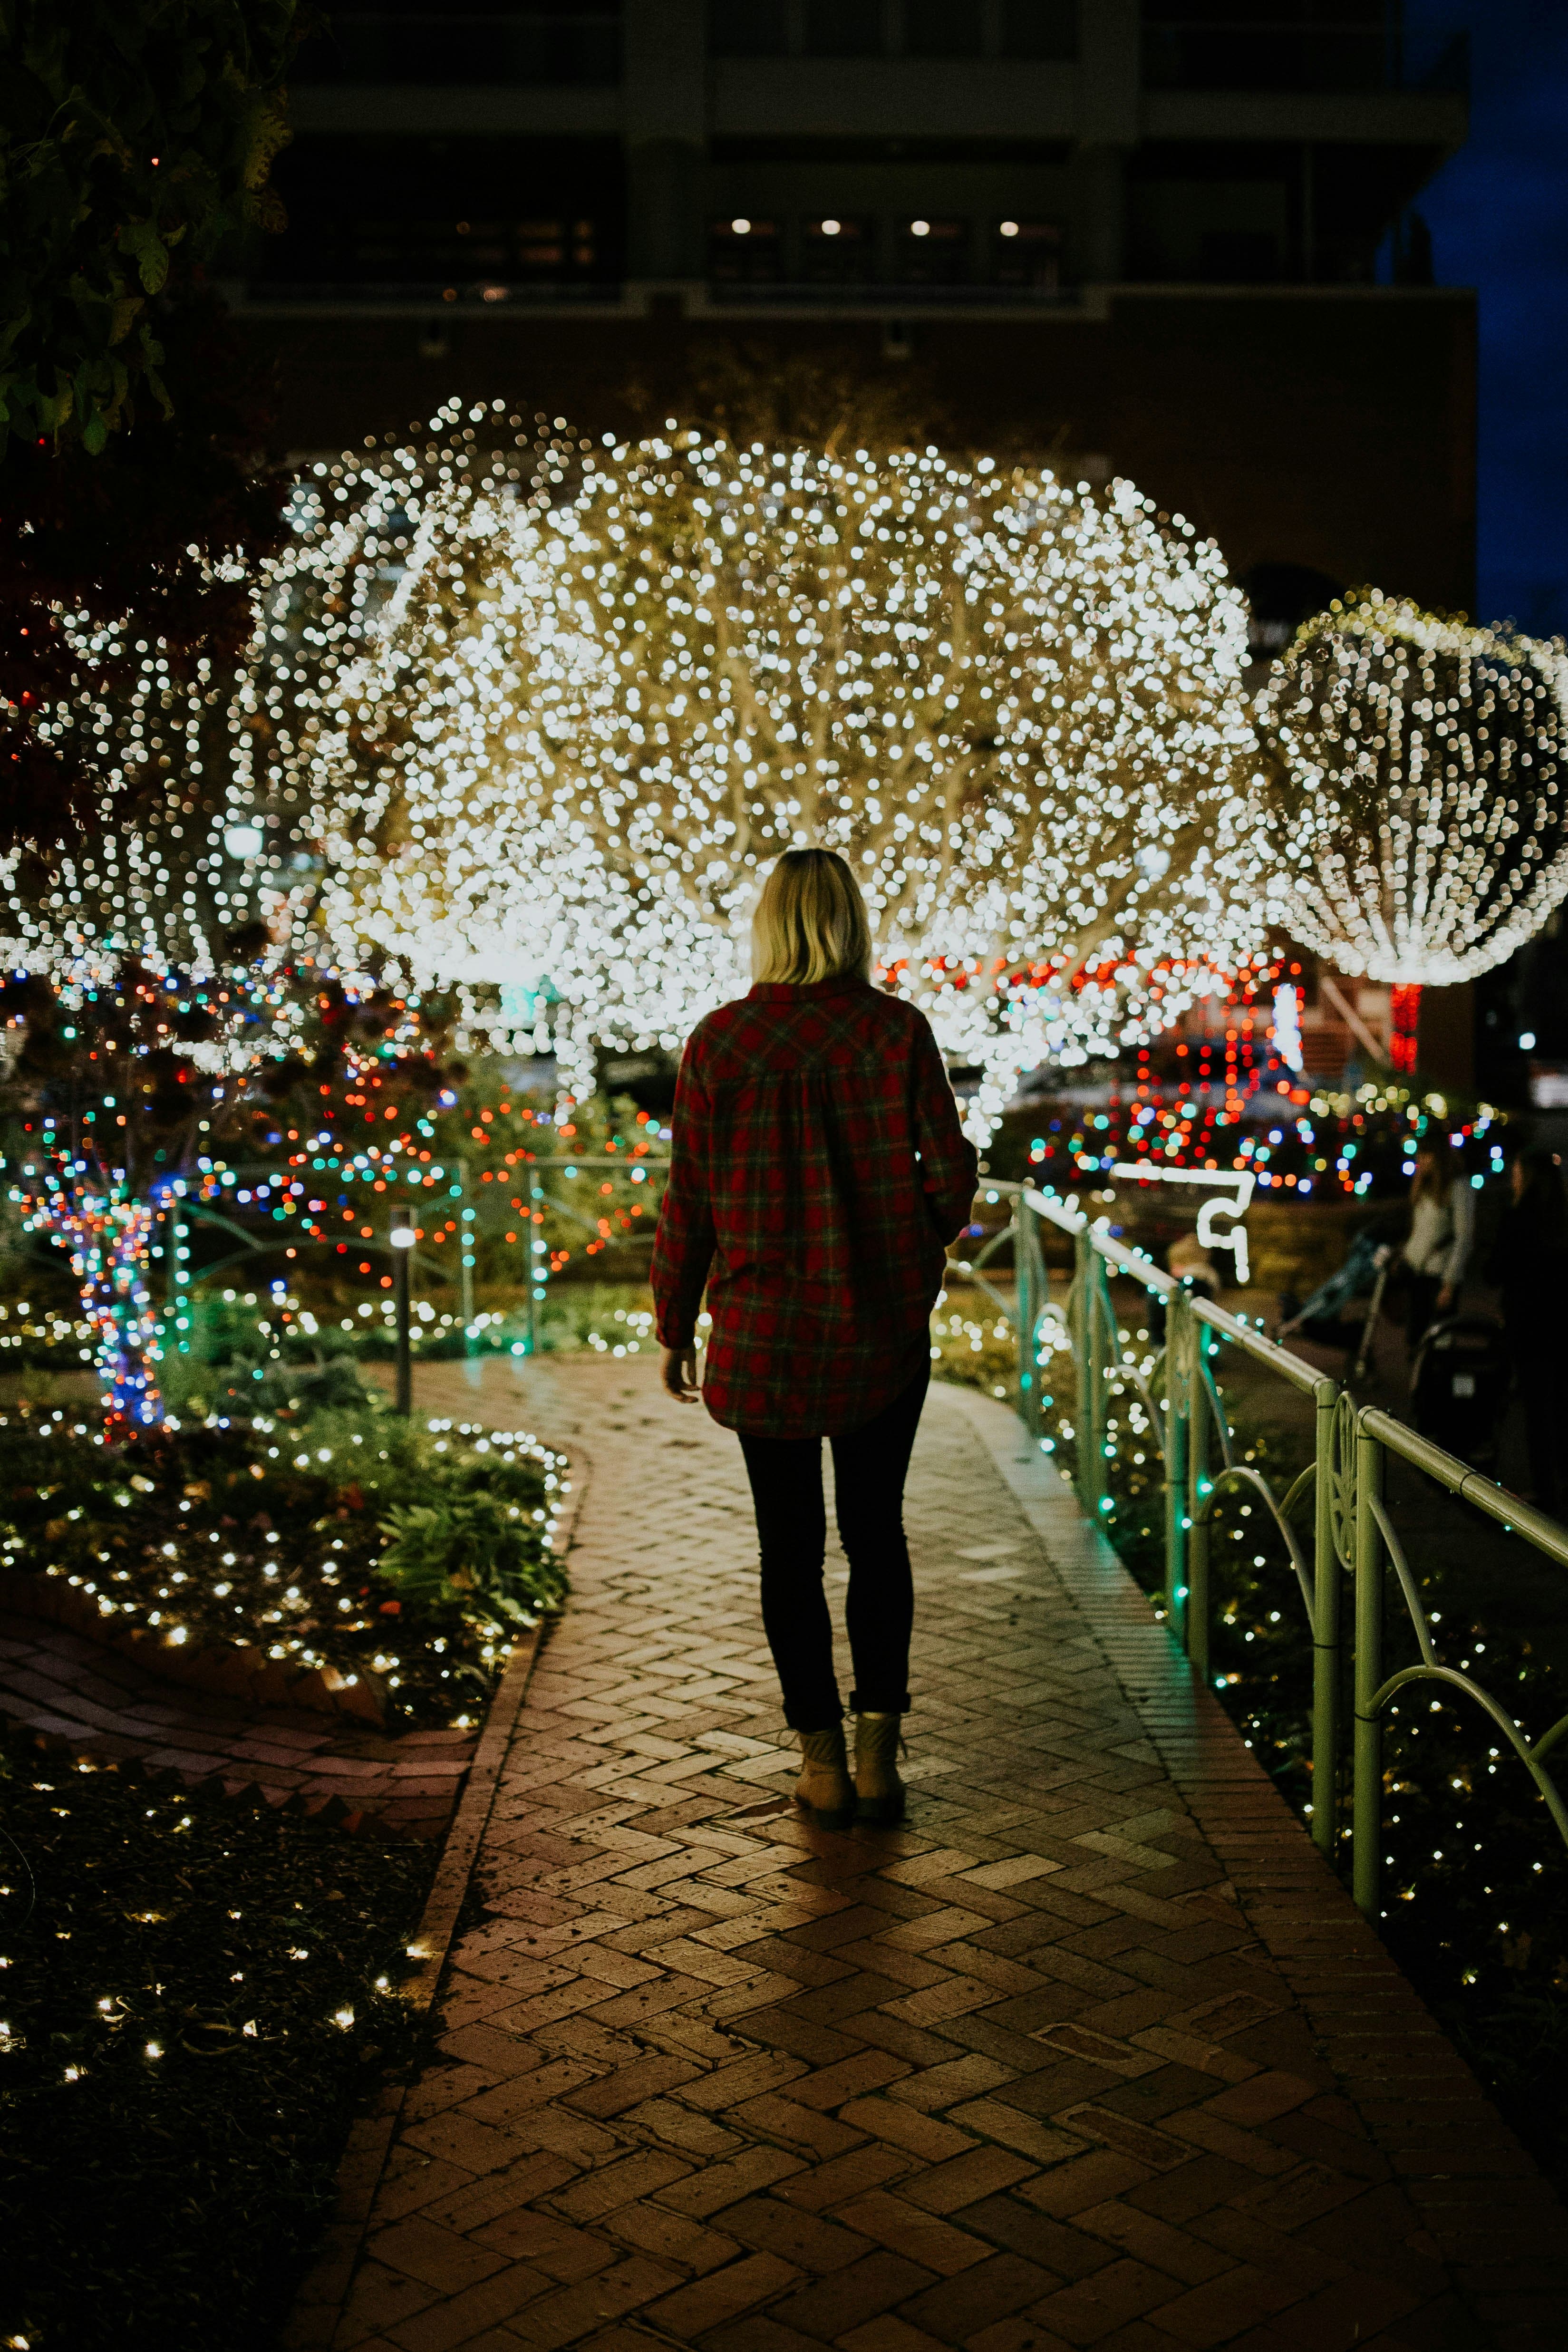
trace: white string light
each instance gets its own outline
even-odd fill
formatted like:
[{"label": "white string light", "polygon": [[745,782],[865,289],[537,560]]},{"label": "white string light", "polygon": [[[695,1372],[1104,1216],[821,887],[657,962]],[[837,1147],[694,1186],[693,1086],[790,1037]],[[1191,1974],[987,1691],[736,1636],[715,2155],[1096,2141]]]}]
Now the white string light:
[{"label": "white string light", "polygon": [[1494,967],[1536,932],[1568,890],[1568,772],[1564,761],[1563,698],[1568,674],[1563,647],[1437,618],[1374,593],[1312,622],[1282,660],[1259,705],[1260,731],[1277,769],[1260,812],[1277,876],[1276,913],[1295,935],[1342,971],[1405,986],[1459,982]]},{"label": "white string light", "polygon": [[477,1018],[555,1046],[579,1088],[603,1047],[676,1049],[700,1013],[745,986],[743,928],[762,870],[780,849],[811,840],[843,851],[863,880],[889,983],[924,1004],[949,1055],[983,1073],[973,1122],[987,1131],[1021,1071],[1048,1058],[1070,1064],[1152,1033],[1261,949],[1248,813],[1255,745],[1240,686],[1245,613],[1216,551],[1121,482],[1099,499],[1043,472],[954,466],[932,450],[888,457],[731,446],[683,430],[632,446],[552,443],[527,485],[514,450],[487,457],[453,405],[436,443],[321,467],[274,611],[292,614],[293,658],[250,690],[271,731],[267,787],[308,796],[326,862],[318,916],[344,962],[403,961],[419,981],[465,983]]}]

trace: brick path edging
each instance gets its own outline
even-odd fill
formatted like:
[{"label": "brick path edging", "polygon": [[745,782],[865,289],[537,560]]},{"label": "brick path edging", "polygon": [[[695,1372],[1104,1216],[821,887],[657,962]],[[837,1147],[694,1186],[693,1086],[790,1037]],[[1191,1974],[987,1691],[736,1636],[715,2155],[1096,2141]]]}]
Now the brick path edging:
[{"label": "brick path edging", "polygon": [[[541,1652],[554,1622],[545,1618],[513,1650],[488,1712],[462,1794],[447,1831],[415,1940],[421,1955],[419,1967],[401,1989],[411,2009],[428,2014],[435,1999],[490,1815],[504,1764]],[[403,2113],[407,2084],[384,2084],[368,2109],[353,2120],[336,2178],[334,2209],[279,2341],[281,2352],[315,2352],[332,2344],[361,2253],[364,2234]],[[551,1548],[565,1557],[587,1483],[588,1465],[581,1455],[574,1460],[570,1500],[558,1515]]]},{"label": "brick path edging", "polygon": [[1496,2340],[1505,2342],[1534,2262],[1568,2242],[1563,2204],[1500,2116],[1214,1696],[1183,1655],[1101,1532],[1082,1517],[1062,1474],[1039,1454],[1007,1409],[967,1390],[961,1402],[998,1470],[1037,1529],[1205,1841],[1223,1862],[1244,1917],[1302,2006],[1327,2064],[1426,2228],[1457,2287]]}]

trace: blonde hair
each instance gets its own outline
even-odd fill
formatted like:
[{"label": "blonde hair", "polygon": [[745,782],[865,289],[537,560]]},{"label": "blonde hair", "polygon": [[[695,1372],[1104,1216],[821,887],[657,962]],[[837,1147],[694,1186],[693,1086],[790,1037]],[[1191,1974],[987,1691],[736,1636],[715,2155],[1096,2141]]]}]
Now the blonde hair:
[{"label": "blonde hair", "polygon": [[836,852],[814,848],[786,851],[778,859],[765,883],[752,921],[752,978],[759,983],[810,984],[847,976],[869,981],[872,947],[868,919],[861,892],[849,866]]}]

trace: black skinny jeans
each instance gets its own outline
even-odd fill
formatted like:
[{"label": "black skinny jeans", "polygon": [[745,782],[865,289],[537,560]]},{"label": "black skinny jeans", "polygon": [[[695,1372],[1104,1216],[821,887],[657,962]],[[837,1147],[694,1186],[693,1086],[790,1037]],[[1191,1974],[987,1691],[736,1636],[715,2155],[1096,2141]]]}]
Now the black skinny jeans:
[{"label": "black skinny jeans", "polygon": [[[845,1612],[856,1681],[850,1706],[876,1713],[901,1713],[909,1706],[908,1662],[913,1612],[912,1580],[902,1521],[903,1486],[931,1373],[928,1366],[871,1422],[832,1437],[837,1527],[850,1570]],[[786,1723],[799,1732],[824,1730],[841,1720],[843,1710],[833,1664],[833,1629],[823,1584],[826,1534],[819,1438],[781,1440],[742,1433],[741,1442],[753,1496],[761,1550],[761,1594],[764,1625],[783,1691]]]}]

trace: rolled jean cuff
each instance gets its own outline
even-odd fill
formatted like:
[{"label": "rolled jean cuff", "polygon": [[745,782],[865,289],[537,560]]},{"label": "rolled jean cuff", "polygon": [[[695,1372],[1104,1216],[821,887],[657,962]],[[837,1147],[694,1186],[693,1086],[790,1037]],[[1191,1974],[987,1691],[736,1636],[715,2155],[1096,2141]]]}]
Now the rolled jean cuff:
[{"label": "rolled jean cuff", "polygon": [[841,1703],[836,1705],[832,1712],[825,1717],[817,1713],[793,1710],[786,1706],[784,1711],[785,1725],[790,1730],[804,1736],[831,1728],[844,1720],[844,1709]]},{"label": "rolled jean cuff", "polygon": [[848,1703],[850,1711],[857,1714],[864,1713],[900,1715],[910,1710],[911,1706],[910,1696],[906,1688],[900,1696],[863,1694],[858,1689],[851,1692]]}]

